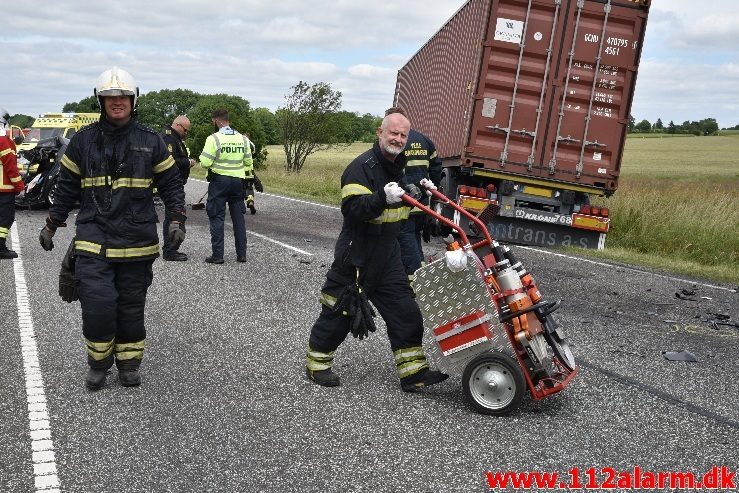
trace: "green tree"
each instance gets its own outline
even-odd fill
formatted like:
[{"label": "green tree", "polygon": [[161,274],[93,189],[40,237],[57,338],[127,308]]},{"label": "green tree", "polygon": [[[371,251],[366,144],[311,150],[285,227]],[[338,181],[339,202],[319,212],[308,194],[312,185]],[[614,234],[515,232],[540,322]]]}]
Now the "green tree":
[{"label": "green tree", "polygon": [[63,112],[90,113],[99,113],[100,109],[97,100],[94,96],[89,96],[84,98],[78,102],[74,103],[67,103],[63,106],[62,111]]},{"label": "green tree", "polygon": [[644,133],[648,133],[651,132],[652,126],[650,122],[645,119],[640,122],[636,126],[637,131]]},{"label": "green tree", "polygon": [[714,135],[719,129],[716,119],[712,118],[706,118],[697,123],[702,134],[706,136],[710,135]]},{"label": "green tree", "polygon": [[8,122],[10,126],[11,125],[17,126],[21,128],[27,128],[31,126],[36,119],[27,115],[21,114],[17,114],[10,117]]},{"label": "green tree", "polygon": [[344,119],[346,127],[339,138],[343,142],[350,143],[359,141],[369,143],[373,142],[376,138],[376,128],[382,123],[382,118],[368,113],[361,116],[356,112],[342,111],[338,114]]},{"label": "green tree", "polygon": [[635,119],[633,115],[629,114],[628,123],[628,133],[632,133],[634,132],[636,127],[636,123]]},{"label": "green tree", "polygon": [[366,113],[361,117],[362,125],[362,132],[358,139],[359,140],[365,143],[373,143],[376,139],[376,129],[379,128],[382,123],[382,117]]},{"label": "green tree", "polygon": [[697,136],[701,135],[701,130],[697,121],[684,121],[680,127],[681,133],[687,133],[692,134]]},{"label": "green tree", "polygon": [[276,145],[280,143],[280,132],[276,117],[269,109],[260,107],[261,108],[255,108],[252,113],[254,118],[261,127],[265,134],[267,145]]},{"label": "green tree", "polygon": [[159,91],[153,91],[139,97],[137,104],[137,108],[138,119],[140,123],[153,129],[159,131],[170,125],[175,117],[179,115],[187,115],[196,106],[202,95],[186,89],[163,89]]},{"label": "green tree", "polygon": [[664,130],[664,126],[662,121],[661,118],[658,118],[654,125],[654,129],[657,130]]},{"label": "green tree", "polygon": [[673,121],[671,120],[668,125],[667,129],[667,133],[670,134],[675,134],[677,129],[677,128]]},{"label": "green tree", "polygon": [[266,135],[262,128],[257,122],[253,115],[248,101],[240,97],[222,94],[206,95],[200,97],[195,107],[188,114],[191,124],[191,128],[186,141],[193,157],[197,158],[202,151],[206,138],[216,130],[212,123],[212,114],[215,109],[221,108],[228,109],[231,127],[241,133],[248,134],[251,141],[255,143],[256,151],[254,155],[255,169],[263,169],[266,161]]},{"label": "green tree", "polygon": [[287,172],[300,172],[310,154],[345,144],[341,143],[341,137],[346,135],[347,120],[345,116],[340,114],[342,93],[331,88],[330,84],[322,82],[311,85],[301,80],[297,85],[291,87],[292,93],[286,96],[285,106],[278,109],[276,113],[286,157],[286,163],[285,168]]}]

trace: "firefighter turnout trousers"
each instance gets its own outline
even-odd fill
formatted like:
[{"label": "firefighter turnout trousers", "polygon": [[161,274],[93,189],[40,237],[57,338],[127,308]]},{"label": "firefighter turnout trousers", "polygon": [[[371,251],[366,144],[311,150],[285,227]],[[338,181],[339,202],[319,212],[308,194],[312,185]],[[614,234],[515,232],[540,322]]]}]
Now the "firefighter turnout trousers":
[{"label": "firefighter turnout trousers", "polygon": [[[416,302],[400,257],[400,247],[396,244],[393,254],[380,264],[369,265],[365,273],[360,272],[360,284],[386,324],[399,378],[405,378],[429,367],[422,348],[423,322],[422,315]],[[307,366],[310,371],[326,370],[332,366],[335,351],[350,332],[349,318],[342,313],[332,311],[336,300],[346,285],[356,281],[357,275],[356,267],[335,261],[329,272],[321,293],[322,310],[310,333]]]},{"label": "firefighter turnout trousers", "polygon": [[426,219],[425,213],[411,213],[399,235],[398,240],[400,244],[402,259],[406,274],[410,277],[421,267],[424,257],[422,246],[422,232]]},{"label": "firefighter turnout trousers", "polygon": [[0,242],[5,242],[9,236],[11,227],[15,220],[15,195],[12,193],[0,193]]},{"label": "firefighter turnout trousers", "polygon": [[118,369],[137,369],[143,357],[146,334],[144,323],[145,302],[148,288],[152,284],[153,275],[152,268],[153,260],[147,260],[127,262],[110,262],[99,258],[78,255],[76,259],[75,272],[75,279],[79,281],[79,298],[81,305],[84,336],[87,348],[89,367],[107,369],[112,366],[114,358]]},{"label": "firefighter turnout trousers", "polygon": [[246,257],[247,242],[245,222],[246,207],[244,202],[243,187],[242,179],[213,173],[209,184],[206,211],[209,218],[213,257],[222,259],[224,255],[224,225],[226,205],[227,203],[233,226],[235,242],[235,246],[237,257]]}]

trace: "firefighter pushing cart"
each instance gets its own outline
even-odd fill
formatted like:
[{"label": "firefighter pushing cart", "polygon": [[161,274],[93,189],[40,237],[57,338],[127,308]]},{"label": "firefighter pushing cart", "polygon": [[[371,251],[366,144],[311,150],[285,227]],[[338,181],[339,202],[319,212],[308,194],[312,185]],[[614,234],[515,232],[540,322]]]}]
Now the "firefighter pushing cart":
[{"label": "firefighter pushing cart", "polygon": [[[447,239],[447,258],[432,262],[416,272],[415,289],[419,306],[424,316],[429,353],[439,368],[448,373],[461,373],[464,394],[470,405],[478,412],[493,415],[504,415],[520,407],[526,387],[534,400],[538,400],[563,390],[579,371],[562,329],[551,314],[559,307],[559,302],[548,302],[543,299],[532,277],[508,248],[492,239],[485,223],[497,212],[492,205],[475,216],[436,190],[429,190],[439,207],[452,207],[456,217],[468,218],[473,233],[483,239],[471,244],[463,227],[453,222],[406,194],[402,198],[408,204],[418,208],[458,234],[459,242]],[[458,272],[453,272],[448,265],[456,265]]]}]

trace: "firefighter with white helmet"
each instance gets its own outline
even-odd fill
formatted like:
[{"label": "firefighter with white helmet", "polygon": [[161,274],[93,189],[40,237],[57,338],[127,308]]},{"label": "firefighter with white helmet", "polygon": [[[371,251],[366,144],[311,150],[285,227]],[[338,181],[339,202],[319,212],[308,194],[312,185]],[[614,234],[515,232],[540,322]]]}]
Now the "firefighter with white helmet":
[{"label": "firefighter with white helmet", "polygon": [[17,253],[7,247],[7,238],[15,218],[15,209],[14,196],[24,190],[24,184],[18,170],[15,143],[6,133],[10,117],[8,111],[4,108],[0,108],[0,259],[11,259],[17,257]]},{"label": "firefighter with white helmet", "polygon": [[171,243],[178,246],[185,237],[184,191],[179,172],[161,137],[136,121],[135,111],[139,90],[133,76],[116,66],[98,76],[94,92],[102,113],[100,121],[83,128],[73,136],[62,159],[56,197],[39,237],[44,250],[52,250],[55,230],[63,226],[76,202],[80,203],[74,242],[74,274],[63,267],[60,276],[60,293],[67,302],[79,298],[82,314],[82,329],[86,344],[89,368],[85,381],[88,390],[98,390],[104,386],[107,370],[116,364],[120,383],[125,386],[138,386],[141,382],[139,367],[143,357],[145,341],[144,312],[147,290],[153,280],[152,263],[159,254],[158,221],[153,199],[153,188],[157,188],[171,223],[168,233]]}]

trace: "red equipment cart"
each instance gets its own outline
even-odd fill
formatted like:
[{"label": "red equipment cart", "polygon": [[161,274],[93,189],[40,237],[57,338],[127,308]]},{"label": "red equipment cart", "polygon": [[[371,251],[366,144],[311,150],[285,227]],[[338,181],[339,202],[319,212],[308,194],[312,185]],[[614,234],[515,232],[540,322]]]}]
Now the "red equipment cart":
[{"label": "red equipment cart", "polygon": [[[533,399],[538,400],[563,390],[579,371],[562,329],[552,315],[560,303],[544,301],[533,279],[507,246],[499,244],[491,237],[486,224],[497,212],[493,204],[475,216],[436,190],[429,190],[437,203],[437,210],[433,210],[406,194],[402,198],[408,204],[418,208],[457,233],[460,241],[447,240],[449,250],[461,250],[468,263],[460,272],[452,272],[443,258],[430,263],[416,272],[414,284],[418,304],[423,314],[426,328],[425,344],[433,363],[447,373],[461,373],[464,394],[471,407],[483,414],[504,415],[520,407],[526,387]],[[460,219],[458,224],[444,217],[440,212],[442,207],[451,207]],[[479,240],[472,244],[463,226],[465,218],[470,221],[470,229]]]}]

